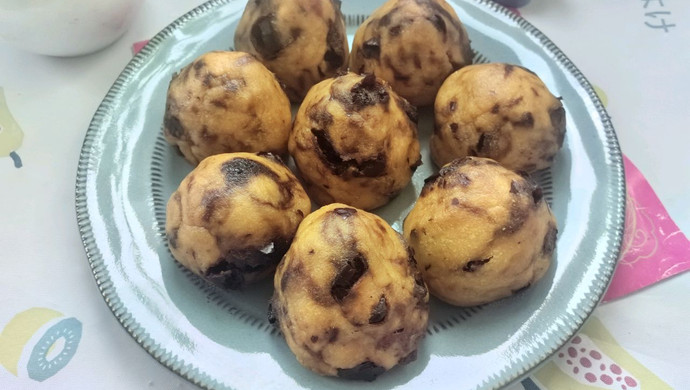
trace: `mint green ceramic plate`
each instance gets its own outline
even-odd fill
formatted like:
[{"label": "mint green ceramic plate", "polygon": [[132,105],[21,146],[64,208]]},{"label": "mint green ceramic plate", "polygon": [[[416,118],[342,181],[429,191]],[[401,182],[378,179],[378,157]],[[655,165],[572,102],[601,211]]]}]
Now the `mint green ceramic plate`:
[{"label": "mint green ceramic plate", "polygon": [[[160,131],[168,82],[173,73],[205,51],[229,48],[245,1],[213,0],[183,16],[152,39],[124,70],[96,112],[85,139],[78,168],[76,194],[78,224],[89,261],[99,287],[113,313],[137,341],[160,362],[191,381],[207,388],[261,389],[272,388],[350,389],[353,382],[317,376],[299,365],[280,336],[266,321],[267,301],[271,293],[270,281],[241,292],[222,292],[182,269],[169,254],[164,236],[165,202],[191,167],[163,142]],[[542,281],[517,296],[488,305],[469,309],[454,308],[433,300],[428,331],[414,363],[395,369],[371,383],[355,383],[360,388],[496,388],[518,379],[553,353],[576,332],[600,300],[614,269],[622,236],[625,191],[621,154],[609,118],[589,83],[557,47],[530,24],[489,1],[456,1],[454,7],[467,28],[480,61],[499,61],[521,64],[538,73],[555,95],[562,96],[567,114],[567,139],[552,168],[538,175],[559,222],[558,246],[554,265]],[[380,212],[398,231],[425,179],[434,169],[426,147],[432,122],[428,111],[421,116],[420,131],[424,162],[405,191]],[[350,32],[383,1],[349,1],[342,4]]]}]

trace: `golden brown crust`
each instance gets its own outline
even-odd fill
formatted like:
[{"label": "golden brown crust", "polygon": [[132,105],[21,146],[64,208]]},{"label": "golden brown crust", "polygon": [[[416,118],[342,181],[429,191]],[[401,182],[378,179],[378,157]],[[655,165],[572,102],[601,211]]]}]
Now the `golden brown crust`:
[{"label": "golden brown crust", "polygon": [[195,165],[205,158],[215,154],[233,152],[272,152],[280,155],[285,154],[291,123],[290,103],[274,75],[252,56],[246,53],[217,51],[204,54],[173,76],[168,90],[164,122],[164,134],[167,141],[178,148],[187,160]]},{"label": "golden brown crust", "polygon": [[399,364],[412,360],[419,341],[424,335],[428,318],[428,294],[427,289],[401,236],[378,216],[343,204],[332,204],[323,207],[306,218],[300,226],[291,247],[279,265],[274,280],[275,293],[272,302],[273,319],[278,322],[289,346],[301,364],[321,374],[349,378],[372,380],[379,374]]},{"label": "golden brown crust", "polygon": [[288,147],[303,178],[307,191],[318,204],[340,202],[364,209],[373,209],[386,203],[408,184],[414,170],[420,163],[421,159],[416,124],[416,114],[414,108],[394,93],[388,84],[372,75],[364,76],[350,73],[333,79],[328,79],[314,86],[305,99],[296,116]]},{"label": "golden brown crust", "polygon": [[374,12],[358,29],[355,35],[349,62],[350,71],[358,73],[373,73],[389,82],[395,91],[415,105],[425,106],[433,104],[437,92],[446,77],[454,71],[472,63],[472,53],[467,32],[451,6],[443,0],[389,0]]},{"label": "golden brown crust", "polygon": [[310,211],[311,203],[305,192],[296,178],[278,157],[265,154],[234,153],[216,155],[205,159],[183,180],[179,187],[171,196],[167,206],[166,230],[170,251],[179,262],[194,273],[226,288],[240,288],[247,284],[270,275],[288,248],[299,224]]},{"label": "golden brown crust", "polygon": [[526,174],[520,175],[504,168],[493,160],[473,157],[455,160],[442,168],[438,174],[428,179],[416,204],[404,221],[404,235],[414,252],[420,268],[432,294],[449,303],[461,306],[479,305],[509,296],[534,283],[542,277],[548,269],[555,248],[556,234],[556,221],[544,199],[541,190]]},{"label": "golden brown crust", "polygon": [[299,103],[313,85],[346,69],[347,65],[348,46],[343,15],[340,11],[340,1],[334,0],[253,0],[248,3],[237,27],[234,38],[235,48],[255,55],[281,80],[291,101]]},{"label": "golden brown crust", "polygon": [[550,166],[563,143],[565,132],[565,113],[561,101],[553,96],[538,76],[526,69],[515,65],[496,63],[468,66],[454,73],[443,83],[435,101],[435,129],[431,139],[430,148],[434,162],[440,167],[458,157],[475,156],[492,158],[508,168],[530,172]]}]

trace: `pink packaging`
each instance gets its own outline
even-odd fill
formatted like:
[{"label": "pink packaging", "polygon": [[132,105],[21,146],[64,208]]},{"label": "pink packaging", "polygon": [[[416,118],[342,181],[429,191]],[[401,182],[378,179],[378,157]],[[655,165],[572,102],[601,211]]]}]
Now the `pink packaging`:
[{"label": "pink packaging", "polygon": [[627,193],[625,230],[620,258],[611,283],[603,301],[609,301],[623,296],[677,274],[690,269],[690,243],[672,220],[647,181],[641,173],[628,158],[624,156],[624,166],[626,175]]},{"label": "pink packaging", "polygon": [[135,42],[132,46],[132,51],[135,56],[139,51],[141,51],[145,45],[150,41],[148,40],[143,40],[141,41]]}]

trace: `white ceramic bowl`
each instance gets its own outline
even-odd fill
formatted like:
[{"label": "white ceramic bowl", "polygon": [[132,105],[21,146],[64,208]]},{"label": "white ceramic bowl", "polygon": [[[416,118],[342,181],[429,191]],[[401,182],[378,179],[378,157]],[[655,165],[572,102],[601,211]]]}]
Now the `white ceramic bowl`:
[{"label": "white ceramic bowl", "polygon": [[21,49],[40,54],[58,56],[78,56],[99,50],[114,42],[127,30],[134,15],[144,0],[0,0],[0,40]]}]

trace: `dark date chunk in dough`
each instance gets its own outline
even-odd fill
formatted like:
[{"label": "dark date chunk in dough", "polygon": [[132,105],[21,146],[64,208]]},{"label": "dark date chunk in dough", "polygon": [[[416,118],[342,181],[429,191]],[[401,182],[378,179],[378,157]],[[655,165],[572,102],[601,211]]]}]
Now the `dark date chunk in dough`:
[{"label": "dark date chunk in dough", "polygon": [[336,275],[331,288],[331,294],[336,301],[342,302],[349,293],[354,284],[356,283],[367,270],[368,266],[366,259],[361,254],[357,253],[353,258],[347,258]]},{"label": "dark date chunk in dough", "polygon": [[283,48],[280,34],[274,26],[275,22],[276,22],[274,13],[258,18],[251,28],[250,39],[255,50],[260,54],[261,58],[268,60],[274,60]]},{"label": "dark date chunk in dough", "polygon": [[[513,295],[517,291],[536,282],[544,276],[551,263],[556,243],[556,221],[543,197],[542,189],[525,173],[516,173],[501,166],[493,160],[475,157],[457,159],[442,167],[438,174],[426,180],[420,197],[404,221],[403,230],[432,294],[449,303],[460,306],[479,305]],[[459,249],[450,253],[441,243],[450,241]]]},{"label": "dark date chunk in dough", "polygon": [[382,322],[385,318],[387,314],[388,310],[388,306],[386,301],[385,296],[382,295],[377,304],[373,307],[369,321],[370,324],[374,324]]},{"label": "dark date chunk in dough", "polygon": [[363,160],[360,164],[355,159],[344,160],[334,147],[329,134],[322,130],[312,129],[312,134],[316,137],[319,153],[335,174],[342,174],[346,172],[351,172],[353,176],[360,177],[376,177],[380,176],[385,172],[386,164],[386,155],[381,153],[372,159]]},{"label": "dark date chunk in dough", "polygon": [[389,95],[384,84],[373,75],[370,74],[365,76],[362,80],[352,88],[351,92],[352,96],[351,98],[353,110],[358,111],[367,106],[372,106],[378,104],[386,104],[389,100]]},{"label": "dark date chunk in dough", "polygon": [[385,368],[379,366],[369,361],[366,361],[352,368],[346,369],[338,369],[338,377],[347,379],[369,381],[373,381],[380,375],[386,371]]},{"label": "dark date chunk in dough", "polygon": [[274,279],[274,294],[271,300],[270,321],[279,325],[289,347],[302,365],[320,374],[350,379],[371,381],[393,367],[413,360],[419,343],[425,332],[428,316],[428,293],[424,282],[414,263],[414,257],[400,235],[378,216],[338,203],[325,206],[306,217],[299,227],[293,243],[278,267]]},{"label": "dark date chunk in dough", "polygon": [[278,237],[270,240],[268,244],[261,248],[248,248],[237,250],[230,250],[225,255],[217,264],[209,268],[206,273],[206,279],[217,285],[227,289],[242,289],[246,284],[245,275],[250,275],[261,274],[272,271],[280,260],[289,247],[289,242],[282,237]]},{"label": "dark date chunk in dough", "polygon": [[472,260],[466,263],[462,268],[463,271],[468,272],[474,272],[476,271],[491,260],[491,258],[488,258],[484,259]]}]

